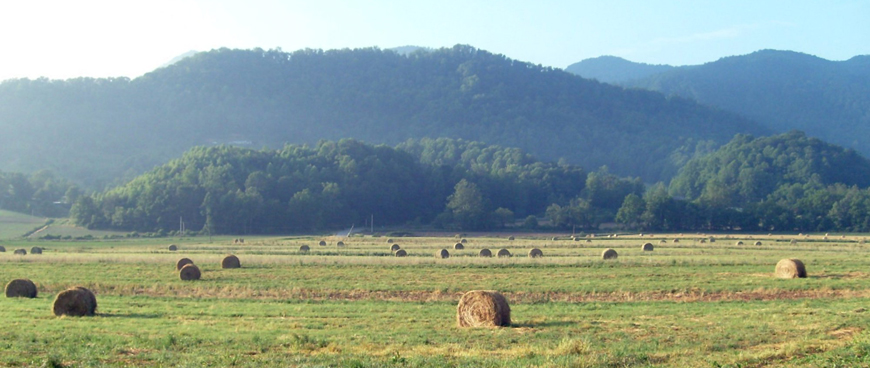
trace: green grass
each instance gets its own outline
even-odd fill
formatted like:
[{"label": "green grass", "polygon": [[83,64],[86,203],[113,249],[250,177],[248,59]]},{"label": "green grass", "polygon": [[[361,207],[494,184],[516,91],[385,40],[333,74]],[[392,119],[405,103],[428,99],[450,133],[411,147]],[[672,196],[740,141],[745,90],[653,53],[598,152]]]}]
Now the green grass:
[{"label": "green grass", "polygon": [[20,237],[26,233],[42,226],[47,221],[43,218],[35,217],[19,213],[4,210],[0,210],[0,240]]},{"label": "green grass", "polygon": [[[641,252],[639,238],[597,239],[590,243],[536,239],[470,239],[465,251],[452,251],[450,260],[434,259],[434,251],[456,242],[450,238],[401,238],[396,241],[413,255],[407,258],[392,258],[384,238],[351,238],[345,248],[317,246],[318,237],[247,237],[245,246],[232,244],[232,237],[220,237],[210,243],[204,238],[85,241],[46,241],[6,240],[7,248],[44,246],[45,254],[20,256],[0,252],[1,282],[25,276],[38,284],[40,295],[35,299],[0,298],[0,318],[7,326],[0,331],[0,366],[165,366],[444,367],[649,367],[868,366],[870,278],[865,259],[868,248],[855,239],[830,242],[808,240],[792,246],[785,241],[759,246],[734,246],[732,242],[661,244],[652,252]],[[492,288],[506,294],[511,305],[513,326],[495,329],[460,329],[455,322],[456,301],[463,291]],[[96,318],[55,318],[50,311],[54,294],[76,284],[95,290],[100,304]],[[773,278],[773,264],[785,257],[798,257],[808,264],[809,279],[783,280]],[[521,255],[532,246],[544,249],[545,258],[480,259],[474,256],[479,248],[505,245]],[[181,257],[190,257],[203,269],[203,279],[194,283],[179,280],[173,264]],[[229,252],[240,256],[243,269],[220,270],[220,258]],[[620,259],[606,262],[598,258],[604,246],[619,250]],[[301,244],[312,246],[312,254],[300,254],[296,251]],[[179,244],[179,252],[168,252],[168,243]]]}]

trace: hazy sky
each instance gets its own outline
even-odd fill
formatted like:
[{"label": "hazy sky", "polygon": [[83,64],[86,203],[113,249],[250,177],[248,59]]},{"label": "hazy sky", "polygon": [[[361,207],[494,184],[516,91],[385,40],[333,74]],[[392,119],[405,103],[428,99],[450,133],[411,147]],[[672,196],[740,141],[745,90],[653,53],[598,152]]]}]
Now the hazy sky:
[{"label": "hazy sky", "polygon": [[568,1],[380,0],[353,1],[313,0],[289,1],[249,0],[242,1],[218,0],[78,1],[0,0],[0,80],[18,77],[68,78],[73,77],[139,76],[190,50],[204,51],[221,47],[295,50],[303,48],[325,49],[414,45],[436,48],[467,44],[519,60],[561,68],[583,59],[611,54],[639,62],[680,65],[705,63],[726,56],[744,54],[765,48],[798,51],[837,61],[870,52],[870,1],[796,0],[661,1],[657,0]]}]

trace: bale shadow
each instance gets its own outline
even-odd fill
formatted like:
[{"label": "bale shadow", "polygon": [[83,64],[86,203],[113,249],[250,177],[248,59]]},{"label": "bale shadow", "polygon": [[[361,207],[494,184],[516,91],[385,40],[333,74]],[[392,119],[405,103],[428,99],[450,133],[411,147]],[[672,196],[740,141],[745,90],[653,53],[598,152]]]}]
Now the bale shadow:
[{"label": "bale shadow", "polygon": [[142,319],[153,319],[163,317],[158,314],[141,314],[135,313],[123,314],[117,313],[119,314],[107,313],[96,313],[96,316],[107,318],[119,318]]}]

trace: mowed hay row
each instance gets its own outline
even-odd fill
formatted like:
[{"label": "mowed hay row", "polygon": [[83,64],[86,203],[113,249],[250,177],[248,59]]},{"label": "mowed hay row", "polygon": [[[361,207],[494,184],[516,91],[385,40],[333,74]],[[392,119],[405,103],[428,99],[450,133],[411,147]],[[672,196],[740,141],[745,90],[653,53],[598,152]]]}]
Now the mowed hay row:
[{"label": "mowed hay row", "polygon": [[53,304],[53,313],[57,316],[93,316],[97,308],[97,303],[95,295],[89,290],[81,286],[77,286],[60,292],[56,297]]},{"label": "mowed hay row", "polygon": [[221,267],[224,269],[230,269],[241,268],[240,261],[238,257],[234,255],[227,255],[222,259],[221,263]]},{"label": "mowed hay row", "polygon": [[181,280],[186,281],[195,280],[199,280],[201,277],[201,271],[196,265],[192,264],[188,264],[183,266],[179,272],[179,276]]},{"label": "mowed hay row", "polygon": [[176,271],[178,271],[182,269],[185,265],[191,264],[195,263],[190,259],[185,257],[180,259],[176,262]]},{"label": "mowed hay row", "polygon": [[38,293],[36,285],[32,281],[28,279],[16,279],[11,281],[6,285],[5,290],[6,297],[13,297],[36,298]]},{"label": "mowed hay row", "polygon": [[510,308],[506,299],[503,295],[495,291],[490,291],[477,290],[467,292],[461,297],[457,306],[457,322],[459,327],[505,327],[511,325]]},{"label": "mowed hay row", "polygon": [[794,278],[806,278],[807,276],[805,266],[801,260],[795,259],[782,259],[777,263],[775,267],[775,271],[776,277],[781,278],[789,279]]}]

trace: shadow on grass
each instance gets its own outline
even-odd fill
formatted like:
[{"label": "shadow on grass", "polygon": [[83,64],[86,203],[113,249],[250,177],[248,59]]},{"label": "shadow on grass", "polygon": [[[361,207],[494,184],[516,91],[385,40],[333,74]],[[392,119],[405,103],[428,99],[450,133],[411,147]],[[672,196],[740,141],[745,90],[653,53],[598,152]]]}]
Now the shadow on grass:
[{"label": "shadow on grass", "polygon": [[543,322],[537,323],[532,322],[522,323],[513,323],[509,326],[512,328],[529,328],[552,327],[560,327],[576,325],[580,323],[576,321],[551,321],[547,322]]},{"label": "shadow on grass", "polygon": [[98,313],[95,315],[99,317],[110,318],[120,318],[143,319],[150,319],[159,318],[162,316],[158,314],[143,314],[133,313],[125,314],[103,313]]}]

